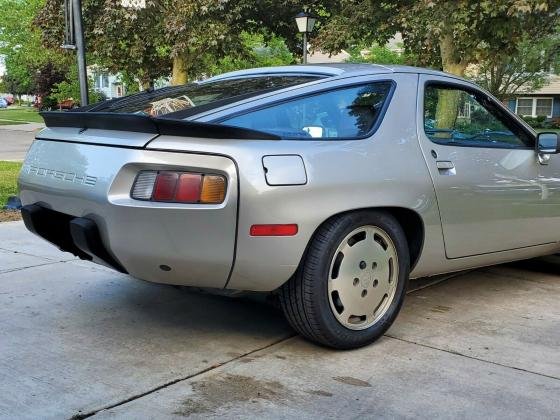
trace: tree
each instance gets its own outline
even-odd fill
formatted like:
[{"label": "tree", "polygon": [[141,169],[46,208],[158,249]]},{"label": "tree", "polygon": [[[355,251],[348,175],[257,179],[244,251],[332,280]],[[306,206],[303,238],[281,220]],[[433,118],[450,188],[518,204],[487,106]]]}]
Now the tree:
[{"label": "tree", "polygon": [[275,35],[267,36],[260,34],[251,34],[243,31],[241,38],[243,52],[238,52],[234,55],[228,55],[218,60],[210,58],[210,62],[206,67],[206,75],[213,75],[231,71],[255,67],[264,67],[271,66],[288,65],[294,63],[294,56],[289,50],[283,39]]},{"label": "tree", "polygon": [[503,99],[522,90],[536,90],[543,86],[548,80],[549,71],[557,71],[560,67],[560,34],[536,42],[530,39],[525,39],[518,45],[518,52],[510,56],[501,56],[490,57],[482,61],[470,71],[466,71],[469,77],[499,98]]},{"label": "tree", "polygon": [[[148,0],[149,8],[137,10],[129,9],[122,7],[119,1],[105,0],[84,0],[83,4],[84,28],[88,62],[93,62],[113,73],[124,73],[127,80],[138,80],[145,89],[156,79],[170,70],[171,66],[168,52],[161,38],[162,31],[158,21],[153,14],[154,1]],[[44,5],[37,14],[35,22],[42,31],[42,40],[44,45],[52,49],[58,48],[62,42],[64,29],[63,0],[46,0]]]},{"label": "tree", "polygon": [[368,46],[364,44],[355,46],[349,49],[350,58],[346,61],[354,63],[365,63],[388,64],[410,64],[410,57],[403,53],[389,49],[389,48],[376,43]]},{"label": "tree", "polygon": [[[65,80],[55,84],[49,97],[57,104],[59,105],[63,102],[70,99],[74,101],[76,104],[80,104],[80,85],[78,76],[77,65],[73,65],[70,70]],[[88,94],[91,104],[105,99],[103,94],[92,89],[93,84],[93,80],[90,79],[88,84],[89,90]]]},{"label": "tree", "polygon": [[[33,20],[37,12],[42,8],[44,0],[2,0],[0,19],[0,54],[5,55],[6,77],[11,92],[17,95],[33,93],[43,94],[50,91],[52,84],[48,87],[44,82],[49,80],[53,83],[58,83],[66,72],[71,59],[71,55],[59,49],[53,51],[43,48],[41,41],[41,33],[33,24]],[[47,75],[56,75],[56,77],[39,78],[40,73]],[[40,86],[36,85],[38,81],[42,82]]]},{"label": "tree", "polygon": [[443,68],[443,70],[456,75],[463,76],[468,65],[480,62],[491,57],[507,57],[516,53],[519,45],[523,39],[539,40],[553,33],[559,20],[558,9],[560,5],[560,0],[389,0],[381,2],[373,2],[369,0],[340,0],[338,8],[334,9],[328,23],[321,30],[318,39],[319,44],[329,51],[336,52],[348,46],[362,42],[377,42],[383,46],[396,32],[402,32],[405,49],[417,55],[420,64]]},{"label": "tree", "polygon": [[[554,33],[559,21],[560,0],[387,0],[379,3],[368,0],[341,0],[339,8],[333,11],[330,21],[323,27],[319,36],[319,44],[333,53],[348,45],[356,44],[358,40],[369,42],[376,41],[383,45],[397,32],[402,32],[405,48],[417,57],[420,65],[430,65],[459,76],[464,76],[468,65],[491,60],[502,61],[518,52],[520,43],[525,39],[530,39],[534,42]],[[457,91],[442,89],[439,93],[437,116],[438,128],[447,129],[452,127],[455,121],[459,98]]]},{"label": "tree", "polygon": [[[302,8],[298,0],[264,0],[257,2],[246,0],[147,0],[145,9],[128,9],[121,6],[120,2],[112,0],[83,0],[83,9],[86,43],[91,58],[98,64],[113,72],[125,72],[128,77],[139,78],[145,86],[155,79],[171,73],[173,84],[182,84],[195,75],[207,74],[216,61],[225,57],[232,59],[247,59],[247,51],[244,47],[242,33],[261,34],[266,44],[273,35],[282,36],[291,52],[300,53],[300,40],[295,28],[294,15]],[[59,45],[63,37],[62,0],[47,0],[36,21],[43,32],[43,41],[50,46]],[[325,10],[332,0],[310,0],[307,5],[313,10]]]}]

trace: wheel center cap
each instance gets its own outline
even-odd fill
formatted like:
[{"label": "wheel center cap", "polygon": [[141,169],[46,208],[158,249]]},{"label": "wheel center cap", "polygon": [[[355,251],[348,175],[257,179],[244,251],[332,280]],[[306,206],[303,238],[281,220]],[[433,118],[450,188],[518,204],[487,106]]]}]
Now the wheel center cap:
[{"label": "wheel center cap", "polygon": [[361,287],[365,289],[369,288],[372,284],[373,283],[373,279],[369,276],[362,278],[360,282]]}]

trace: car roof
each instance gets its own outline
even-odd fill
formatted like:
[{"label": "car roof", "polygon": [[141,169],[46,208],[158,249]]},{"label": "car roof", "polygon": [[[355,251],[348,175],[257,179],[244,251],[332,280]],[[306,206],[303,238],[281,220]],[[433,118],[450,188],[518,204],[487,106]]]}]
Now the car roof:
[{"label": "car roof", "polygon": [[451,77],[462,80],[465,80],[454,75],[440,71],[418,67],[399,65],[386,64],[352,63],[326,63],[322,64],[315,64],[280,66],[256,68],[235,71],[226,73],[204,80],[204,82],[210,82],[218,80],[259,76],[274,75],[302,75],[330,77],[347,77],[368,75],[394,73],[407,73],[426,74]]}]

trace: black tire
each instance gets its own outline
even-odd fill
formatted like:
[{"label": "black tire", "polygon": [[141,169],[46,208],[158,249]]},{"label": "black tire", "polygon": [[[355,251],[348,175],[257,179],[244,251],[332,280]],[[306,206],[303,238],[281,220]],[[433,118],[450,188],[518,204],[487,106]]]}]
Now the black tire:
[{"label": "black tire", "polygon": [[[370,344],[382,336],[395,320],[402,306],[407,288],[410,266],[410,260],[406,237],[400,225],[392,215],[383,211],[356,211],[331,218],[319,227],[311,241],[297,271],[291,279],[281,287],[279,297],[284,314],[294,329],[309,340],[337,349],[352,349]],[[370,327],[360,330],[354,330],[346,327],[337,320],[330,306],[328,294],[328,280],[330,265],[338,246],[345,237],[355,229],[367,225],[378,226],[389,235],[396,249],[398,262],[398,281],[393,301],[382,317]]]}]

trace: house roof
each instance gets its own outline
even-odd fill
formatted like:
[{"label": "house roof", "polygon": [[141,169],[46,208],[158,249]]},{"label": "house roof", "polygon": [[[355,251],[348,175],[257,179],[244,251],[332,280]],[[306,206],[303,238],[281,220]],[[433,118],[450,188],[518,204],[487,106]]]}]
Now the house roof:
[{"label": "house roof", "polygon": [[556,75],[552,75],[549,80],[548,83],[539,89],[535,90],[524,90],[519,92],[518,94],[545,95],[560,95],[560,76]]}]

